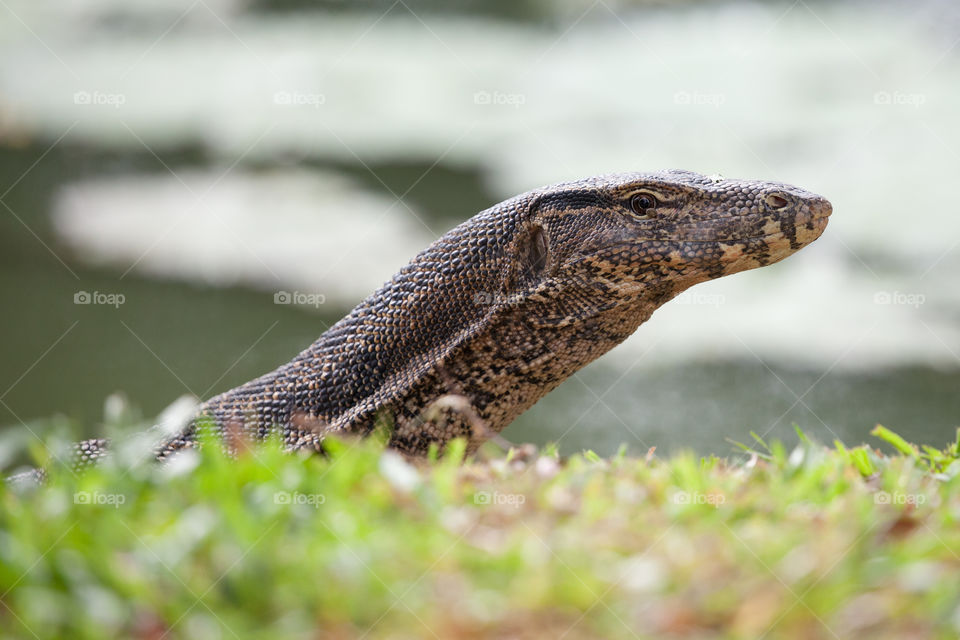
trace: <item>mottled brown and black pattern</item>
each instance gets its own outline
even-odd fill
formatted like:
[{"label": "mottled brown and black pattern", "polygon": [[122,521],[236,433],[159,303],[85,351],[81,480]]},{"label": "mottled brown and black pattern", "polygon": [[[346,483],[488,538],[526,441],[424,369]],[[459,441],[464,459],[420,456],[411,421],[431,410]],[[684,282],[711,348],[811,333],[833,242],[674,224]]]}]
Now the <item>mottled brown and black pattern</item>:
[{"label": "mottled brown and black pattern", "polygon": [[[213,398],[204,405],[200,417],[220,430],[230,427],[258,439],[279,428],[290,448],[318,448],[326,432],[368,434],[378,413],[386,411],[396,418],[391,444],[406,453],[423,454],[429,446],[461,435],[469,438],[471,449],[503,428],[569,376],[625,339],[662,304],[698,282],[777,262],[816,239],[825,228],[832,206],[822,197],[785,184],[708,177],[684,170],[603,176],[541,188],[503,202],[462,223],[419,254],[393,278],[287,364],[251,382]],[[162,445],[160,457],[195,444],[195,426]],[[438,400],[451,394],[467,398],[471,412],[445,406],[435,411]],[[472,411],[486,427],[478,430]]]}]

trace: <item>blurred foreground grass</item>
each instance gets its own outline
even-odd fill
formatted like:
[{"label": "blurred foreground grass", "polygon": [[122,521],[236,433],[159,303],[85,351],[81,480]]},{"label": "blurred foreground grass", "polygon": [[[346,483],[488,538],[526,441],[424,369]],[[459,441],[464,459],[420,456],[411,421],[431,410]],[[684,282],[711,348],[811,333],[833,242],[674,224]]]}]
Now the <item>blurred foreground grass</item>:
[{"label": "blurred foreground grass", "polygon": [[857,638],[956,638],[960,625],[960,441],[940,450],[915,448],[880,427],[874,432],[896,449],[892,456],[866,446],[827,448],[802,436],[792,451],[779,442],[746,447],[741,460],[615,456],[605,460],[589,452],[561,460],[552,451],[527,448],[462,462],[462,445],[414,464],[372,442],[331,441],[328,458],[291,456],[271,444],[230,460],[212,445],[163,467],[132,463],[123,456],[80,477],[54,465],[48,485],[33,490],[0,485],[0,638],[532,638],[536,637]]}]

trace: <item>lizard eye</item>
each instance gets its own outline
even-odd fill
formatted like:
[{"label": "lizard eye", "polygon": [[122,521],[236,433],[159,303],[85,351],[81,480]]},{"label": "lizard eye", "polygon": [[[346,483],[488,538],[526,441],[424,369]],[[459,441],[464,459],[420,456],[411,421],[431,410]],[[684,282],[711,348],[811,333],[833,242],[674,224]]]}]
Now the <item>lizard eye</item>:
[{"label": "lizard eye", "polygon": [[638,215],[645,216],[649,215],[651,211],[657,207],[657,200],[653,195],[645,193],[641,193],[633,196],[630,201],[631,209]]}]

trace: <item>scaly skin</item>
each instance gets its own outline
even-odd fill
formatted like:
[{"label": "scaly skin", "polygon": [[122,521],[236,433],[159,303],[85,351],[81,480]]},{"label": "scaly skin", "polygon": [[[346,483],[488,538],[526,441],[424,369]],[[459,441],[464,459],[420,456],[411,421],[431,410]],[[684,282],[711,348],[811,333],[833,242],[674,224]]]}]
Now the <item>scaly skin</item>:
[{"label": "scaly skin", "polygon": [[[287,364],[259,378],[207,401],[192,426],[160,446],[159,459],[196,444],[197,425],[210,425],[222,434],[259,440],[278,428],[290,449],[319,449],[325,434],[334,432],[367,435],[381,411],[394,417],[391,446],[410,454],[424,454],[430,445],[464,435],[472,451],[582,367],[623,341],[661,305],[698,282],[778,262],[821,236],[832,208],[825,198],[786,184],[724,179],[683,171],[607,175],[545,187],[520,195],[481,212],[434,242],[393,278]],[[103,441],[87,441],[85,457],[100,456]]]}]

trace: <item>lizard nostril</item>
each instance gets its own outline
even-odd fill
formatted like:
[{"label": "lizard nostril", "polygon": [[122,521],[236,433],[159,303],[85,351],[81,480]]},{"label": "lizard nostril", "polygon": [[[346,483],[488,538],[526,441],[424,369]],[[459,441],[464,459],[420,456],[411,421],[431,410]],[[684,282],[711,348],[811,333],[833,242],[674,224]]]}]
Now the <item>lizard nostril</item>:
[{"label": "lizard nostril", "polygon": [[768,206],[774,209],[781,209],[785,207],[789,204],[789,200],[779,193],[771,193],[766,195],[764,199]]}]

